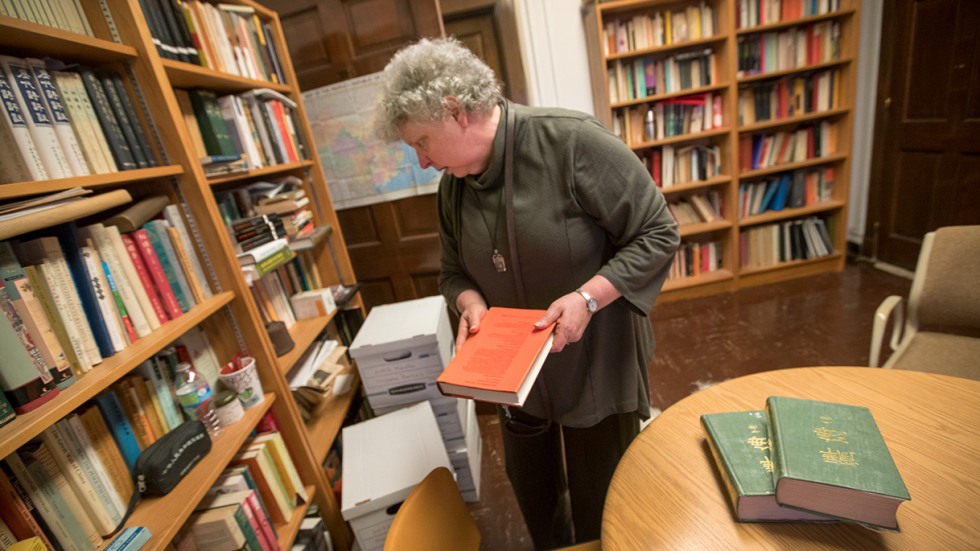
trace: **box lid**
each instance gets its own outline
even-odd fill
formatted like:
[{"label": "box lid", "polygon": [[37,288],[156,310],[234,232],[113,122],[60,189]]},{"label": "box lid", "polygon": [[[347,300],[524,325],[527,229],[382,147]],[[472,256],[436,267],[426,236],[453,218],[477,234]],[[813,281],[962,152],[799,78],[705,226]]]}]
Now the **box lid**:
[{"label": "box lid", "polygon": [[427,400],[413,406],[343,428],[343,468],[344,486],[342,494],[341,513],[344,519],[349,520],[403,501],[418,483],[435,468],[442,466],[452,469],[432,408]]},{"label": "box lid", "polygon": [[350,346],[350,353],[355,359],[400,350],[406,347],[447,339],[452,340],[445,300],[441,295],[390,304],[375,306],[371,310]]}]

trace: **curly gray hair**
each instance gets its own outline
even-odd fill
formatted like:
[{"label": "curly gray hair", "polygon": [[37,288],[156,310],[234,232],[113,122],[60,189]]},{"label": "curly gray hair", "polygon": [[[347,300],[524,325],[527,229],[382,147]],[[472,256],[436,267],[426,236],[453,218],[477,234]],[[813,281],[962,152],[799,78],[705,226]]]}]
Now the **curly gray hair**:
[{"label": "curly gray hair", "polygon": [[486,64],[453,37],[430,40],[423,39],[397,52],[384,70],[383,91],[376,114],[374,129],[377,136],[384,141],[394,141],[400,138],[399,128],[407,122],[426,123],[443,120],[450,115],[446,98],[454,97],[461,110],[485,115],[503,100],[502,89],[493,72]]}]

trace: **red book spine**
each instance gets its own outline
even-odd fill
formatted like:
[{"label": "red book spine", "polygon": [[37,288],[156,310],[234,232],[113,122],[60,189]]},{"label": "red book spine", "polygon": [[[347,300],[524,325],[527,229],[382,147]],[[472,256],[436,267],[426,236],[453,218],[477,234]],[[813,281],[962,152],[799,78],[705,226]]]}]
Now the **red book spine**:
[{"label": "red book spine", "polygon": [[183,313],[161,264],[153,248],[145,229],[140,228],[132,233],[140,255],[143,259],[150,276],[158,291],[164,307],[171,319],[175,319]]},{"label": "red book spine", "polygon": [[51,542],[32,514],[31,511],[4,472],[0,474],[0,508],[3,512],[3,519],[9,529],[18,540],[25,540],[35,536],[40,538],[49,550],[54,548]]},{"label": "red book spine", "polygon": [[160,323],[166,323],[169,319],[161,301],[156,288],[151,279],[147,268],[139,252],[139,249],[133,237],[129,234],[121,234],[121,238],[128,254],[133,264],[142,285],[151,303],[155,313]]},{"label": "red book spine", "polygon": [[277,537],[263,508],[262,508],[254,491],[250,491],[245,500],[245,505],[251,509],[254,518],[259,527],[258,534],[268,545],[267,550],[272,551],[280,551]]},{"label": "red book spine", "polygon": [[299,162],[299,157],[295,145],[289,133],[289,127],[285,119],[285,108],[281,102],[277,100],[271,100],[273,111],[277,121],[279,129],[279,138],[283,143],[288,154],[289,162]]}]

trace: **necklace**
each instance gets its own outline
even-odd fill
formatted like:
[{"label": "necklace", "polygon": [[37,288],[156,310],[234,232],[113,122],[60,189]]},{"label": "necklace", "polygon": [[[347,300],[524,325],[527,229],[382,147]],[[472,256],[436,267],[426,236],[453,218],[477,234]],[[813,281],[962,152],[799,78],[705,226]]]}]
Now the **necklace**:
[{"label": "necklace", "polygon": [[497,272],[502,273],[507,271],[506,262],[497,245],[497,230],[499,223],[499,219],[502,202],[503,190],[498,193],[498,202],[492,231],[486,217],[479,194],[474,189],[470,188],[476,198],[481,216],[490,237],[493,252],[491,256],[491,260]]}]

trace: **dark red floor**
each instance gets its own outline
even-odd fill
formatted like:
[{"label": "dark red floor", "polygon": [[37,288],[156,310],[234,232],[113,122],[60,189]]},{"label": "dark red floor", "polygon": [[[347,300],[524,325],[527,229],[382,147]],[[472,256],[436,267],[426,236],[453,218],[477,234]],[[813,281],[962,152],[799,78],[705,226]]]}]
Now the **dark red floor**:
[{"label": "dark red floor", "polygon": [[[887,295],[907,296],[911,281],[875,269],[866,264],[849,264],[843,272],[816,276],[717,296],[667,303],[656,307],[652,318],[657,344],[656,357],[650,368],[652,405],[662,410],[704,385],[750,373],[783,368],[817,365],[867,365],[873,313]],[[469,506],[482,535],[481,549],[489,551],[520,551],[533,549],[504,470],[498,420],[491,409],[479,408],[483,443],[481,500]]]}]

